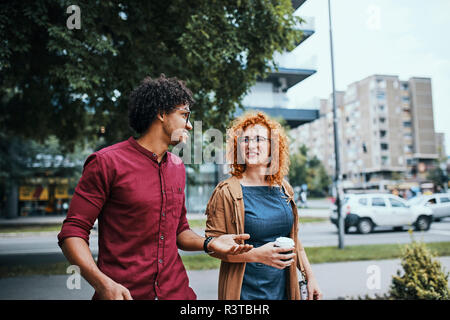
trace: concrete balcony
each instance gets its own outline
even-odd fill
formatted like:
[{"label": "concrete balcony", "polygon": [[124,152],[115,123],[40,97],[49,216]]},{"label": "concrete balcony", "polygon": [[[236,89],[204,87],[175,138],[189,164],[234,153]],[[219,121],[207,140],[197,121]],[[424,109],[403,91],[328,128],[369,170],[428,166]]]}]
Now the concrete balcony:
[{"label": "concrete balcony", "polygon": [[292,6],[294,10],[294,11],[298,9],[300,6],[306,2],[306,0],[292,0],[292,2],[291,0]]},{"label": "concrete balcony", "polygon": [[302,31],[302,35],[301,38],[296,41],[296,45],[298,46],[307,39],[315,33],[315,18],[313,17],[301,17],[304,21],[301,23],[297,25],[295,29],[298,30]]}]

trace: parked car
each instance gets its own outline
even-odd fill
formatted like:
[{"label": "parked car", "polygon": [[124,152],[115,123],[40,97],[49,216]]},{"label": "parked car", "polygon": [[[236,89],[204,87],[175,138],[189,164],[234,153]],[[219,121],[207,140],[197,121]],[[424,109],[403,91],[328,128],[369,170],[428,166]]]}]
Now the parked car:
[{"label": "parked car", "polygon": [[[375,194],[347,194],[344,198],[342,206],[342,213],[345,217],[344,220],[344,230],[347,234],[351,226],[355,226],[360,234],[365,234],[370,233],[377,227],[391,227],[395,229],[402,228],[406,226],[414,226],[416,230],[425,231],[429,229],[432,222],[432,211],[429,207],[423,206],[410,206],[407,201],[397,196],[390,194]],[[334,205],[331,211],[330,218],[331,222],[337,226],[338,222],[336,206]]]},{"label": "parked car", "polygon": [[433,213],[433,221],[439,221],[443,218],[450,217],[450,193],[437,193],[430,195],[423,195],[410,199],[408,202],[409,205],[414,207],[419,206],[423,207],[423,206],[427,207],[431,209]]}]

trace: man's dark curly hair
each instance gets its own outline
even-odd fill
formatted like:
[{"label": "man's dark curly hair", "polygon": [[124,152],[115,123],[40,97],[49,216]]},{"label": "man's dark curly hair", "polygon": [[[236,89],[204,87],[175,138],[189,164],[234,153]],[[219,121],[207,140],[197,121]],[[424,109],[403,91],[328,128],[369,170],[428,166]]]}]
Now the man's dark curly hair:
[{"label": "man's dark curly hair", "polygon": [[176,77],[168,78],[162,73],[158,79],[153,79],[147,76],[137,88],[132,91],[129,98],[128,109],[129,123],[130,127],[140,134],[144,133],[155,119],[158,114],[167,114],[173,111],[176,106],[181,104],[185,104],[191,107],[195,102],[192,96],[192,92],[186,87],[184,81],[178,80]]}]

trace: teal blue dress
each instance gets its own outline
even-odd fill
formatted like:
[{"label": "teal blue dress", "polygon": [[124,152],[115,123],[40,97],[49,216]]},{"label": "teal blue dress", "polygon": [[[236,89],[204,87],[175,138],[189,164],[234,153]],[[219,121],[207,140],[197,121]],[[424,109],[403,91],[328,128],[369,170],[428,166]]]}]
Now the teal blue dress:
[{"label": "teal blue dress", "polygon": [[[256,248],[269,242],[273,242],[279,237],[289,237],[293,224],[293,214],[291,204],[287,201],[287,197],[279,187],[257,186],[248,187],[242,185],[245,213],[244,232],[250,234],[250,239],[245,242],[251,244]],[[241,300],[286,300],[286,282],[288,275],[289,267],[282,270],[260,263],[246,263],[245,271],[241,291]]]}]

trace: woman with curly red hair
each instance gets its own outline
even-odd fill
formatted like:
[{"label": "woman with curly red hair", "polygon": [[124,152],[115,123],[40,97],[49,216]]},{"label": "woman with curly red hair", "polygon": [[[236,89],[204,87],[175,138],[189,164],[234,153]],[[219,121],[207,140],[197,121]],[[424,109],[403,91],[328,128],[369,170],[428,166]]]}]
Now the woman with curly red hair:
[{"label": "woman with curly red hair", "polygon": [[[208,203],[207,210],[206,236],[214,237],[229,233],[242,233],[251,234],[247,244],[253,245],[253,249],[245,253],[232,256],[218,253],[209,253],[213,256],[222,260],[219,276],[219,299],[232,300],[273,300],[300,299],[300,294],[297,271],[297,267],[305,273],[308,285],[309,299],[321,299],[321,294],[305,252],[298,238],[298,216],[292,188],[284,178],[289,171],[289,153],[287,137],[281,125],[263,113],[246,113],[235,120],[227,134],[227,154],[231,169],[231,177],[220,183],[215,189]],[[294,244],[290,247],[275,247],[275,242],[278,237],[290,238]]]}]

